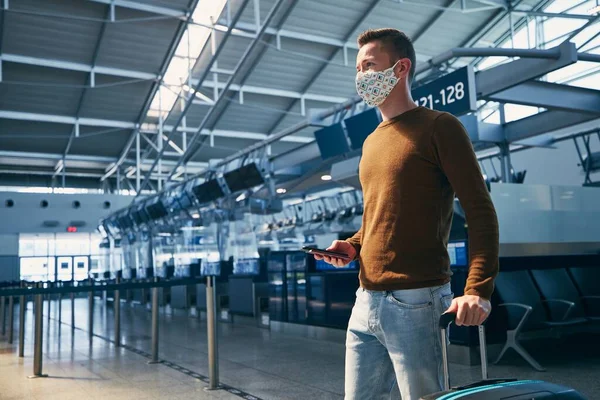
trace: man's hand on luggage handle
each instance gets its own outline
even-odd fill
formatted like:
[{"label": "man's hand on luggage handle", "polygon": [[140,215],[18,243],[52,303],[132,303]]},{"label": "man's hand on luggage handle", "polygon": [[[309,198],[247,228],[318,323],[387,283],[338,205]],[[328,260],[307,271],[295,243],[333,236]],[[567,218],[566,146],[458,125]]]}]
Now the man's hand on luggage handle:
[{"label": "man's hand on luggage handle", "polygon": [[454,298],[450,306],[446,312],[453,312],[457,314],[455,324],[459,326],[463,325],[466,326],[474,326],[481,325],[489,315],[491,311],[491,303],[487,300],[475,295],[464,295],[459,297]]}]

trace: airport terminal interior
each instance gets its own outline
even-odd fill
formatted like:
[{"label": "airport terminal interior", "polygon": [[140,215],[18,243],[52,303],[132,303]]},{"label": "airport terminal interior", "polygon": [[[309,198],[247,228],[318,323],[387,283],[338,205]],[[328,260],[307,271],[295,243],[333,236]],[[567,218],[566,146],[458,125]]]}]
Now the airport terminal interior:
[{"label": "airport terminal interior", "polygon": [[[581,397],[551,397],[600,399],[600,0],[1,0],[0,5],[0,400],[141,399],[345,399],[346,333],[359,290],[360,256],[340,268],[318,259],[306,249],[326,249],[336,240],[344,241],[359,233],[370,204],[364,195],[359,168],[365,142],[385,121],[381,110],[360,98],[357,77],[358,36],[368,29],[393,28],[405,32],[415,47],[414,77],[408,92],[418,107],[451,114],[462,123],[477,159],[482,181],[493,204],[499,225],[499,254],[490,313],[482,327],[450,325],[447,348],[451,388],[496,378],[552,383],[575,390]],[[464,295],[478,239],[469,231],[475,217],[455,197],[448,238],[440,248],[448,257],[453,297]],[[405,223],[406,236],[423,230]],[[398,143],[389,143],[389,154],[400,151]],[[396,386],[389,398],[401,398]]]}]

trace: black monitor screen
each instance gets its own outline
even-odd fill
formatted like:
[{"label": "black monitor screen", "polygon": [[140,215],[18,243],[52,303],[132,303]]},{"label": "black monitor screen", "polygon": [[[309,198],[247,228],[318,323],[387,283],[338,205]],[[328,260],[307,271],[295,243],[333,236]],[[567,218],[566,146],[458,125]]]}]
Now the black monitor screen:
[{"label": "black monitor screen", "polygon": [[285,270],[285,254],[283,253],[271,253],[269,256],[267,263],[267,268],[269,272],[284,272]]},{"label": "black monitor screen", "polygon": [[468,267],[468,262],[467,241],[455,241],[448,244],[448,252],[450,259],[451,266],[460,267]]},{"label": "black monitor screen", "polygon": [[200,203],[207,203],[215,200],[225,195],[216,179],[214,179],[193,187],[192,190],[194,194]]},{"label": "black monitor screen", "polygon": [[129,214],[128,213],[124,213],[119,216],[117,220],[121,229],[126,230],[131,228],[133,224]]},{"label": "black monitor screen", "polygon": [[251,163],[238,169],[225,173],[224,178],[228,186],[232,193],[240,191],[254,187],[264,183],[264,179],[255,163]]},{"label": "black monitor screen", "polygon": [[144,222],[143,218],[139,209],[135,209],[131,212],[131,216],[135,223],[139,225],[140,225]]},{"label": "black monitor screen", "polygon": [[303,252],[290,252],[287,256],[287,271],[306,271],[308,266],[307,263],[309,257],[312,258],[313,256],[308,255]]},{"label": "black monitor screen", "polygon": [[202,276],[217,276],[221,274],[221,263],[217,261],[218,262],[204,262],[204,260],[201,264],[201,272],[200,272]]},{"label": "black monitor screen", "polygon": [[341,122],[333,125],[323,128],[314,132],[314,135],[320,151],[322,158],[325,159],[331,158],[345,153],[349,151],[349,146]]},{"label": "black monitor screen", "polygon": [[167,216],[168,214],[167,210],[164,204],[160,199],[156,204],[153,205],[153,211],[156,216],[156,218],[163,218]]},{"label": "black monitor screen", "polygon": [[234,260],[233,267],[233,275],[259,275],[259,259],[240,259],[238,260]]},{"label": "black monitor screen", "polygon": [[351,142],[352,149],[361,149],[366,138],[376,129],[380,122],[376,109],[374,108],[348,118],[344,121],[348,134],[348,136]]},{"label": "black monitor screen", "polygon": [[143,222],[149,222],[151,219],[150,215],[149,215],[145,206],[143,205],[141,205],[138,209],[139,211]]},{"label": "black monitor screen", "polygon": [[164,205],[161,200],[157,198],[157,199],[153,200],[150,204],[146,205],[145,209],[149,216],[153,219],[157,219],[162,218],[168,215],[167,211]]},{"label": "black monitor screen", "polygon": [[130,213],[131,219],[138,225],[144,224],[145,223],[149,221],[150,219],[145,209],[145,205],[146,204],[142,203],[135,206],[132,209]]}]

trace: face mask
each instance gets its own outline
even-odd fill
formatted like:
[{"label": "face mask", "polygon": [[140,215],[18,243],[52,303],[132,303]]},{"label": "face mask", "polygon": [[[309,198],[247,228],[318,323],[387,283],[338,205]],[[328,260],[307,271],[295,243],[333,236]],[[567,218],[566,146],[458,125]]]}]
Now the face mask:
[{"label": "face mask", "polygon": [[395,77],[393,70],[397,63],[397,62],[391,67],[382,71],[376,71],[358,72],[356,78],[356,88],[359,95],[365,102],[368,105],[372,107],[378,106],[384,102],[384,101],[398,82],[398,78]]}]

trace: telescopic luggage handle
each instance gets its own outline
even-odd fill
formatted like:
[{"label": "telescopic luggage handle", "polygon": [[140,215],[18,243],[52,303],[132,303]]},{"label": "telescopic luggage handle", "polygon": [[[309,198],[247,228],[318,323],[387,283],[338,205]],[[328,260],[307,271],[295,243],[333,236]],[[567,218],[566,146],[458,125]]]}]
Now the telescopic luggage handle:
[{"label": "telescopic luggage handle", "polygon": [[443,313],[440,317],[439,324],[440,329],[447,329],[448,325],[456,320],[457,316],[457,314],[453,312],[445,312],[447,313]]},{"label": "telescopic luggage handle", "polygon": [[[444,383],[444,390],[450,390],[449,374],[448,351],[446,339],[447,335],[447,329],[450,323],[455,322],[457,315],[455,312],[446,312],[441,315],[439,321],[439,326],[441,330],[441,339],[443,363]],[[478,325],[479,336],[480,350],[482,373],[483,380],[488,380],[487,367],[487,355],[486,346],[485,329],[483,325]]]}]

